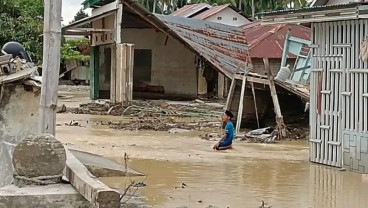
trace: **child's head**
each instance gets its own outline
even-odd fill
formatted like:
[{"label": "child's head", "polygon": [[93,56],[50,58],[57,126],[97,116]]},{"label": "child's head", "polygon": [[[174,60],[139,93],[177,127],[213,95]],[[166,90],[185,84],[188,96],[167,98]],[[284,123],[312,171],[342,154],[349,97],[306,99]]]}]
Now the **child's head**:
[{"label": "child's head", "polygon": [[226,121],[230,121],[234,116],[229,110],[226,110],[223,116],[223,120]]}]

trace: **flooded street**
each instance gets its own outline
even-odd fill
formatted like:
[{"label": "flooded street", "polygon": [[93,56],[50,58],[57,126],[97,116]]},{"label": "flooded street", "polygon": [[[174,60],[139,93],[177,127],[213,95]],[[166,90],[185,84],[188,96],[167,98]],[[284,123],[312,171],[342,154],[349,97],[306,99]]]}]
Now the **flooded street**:
[{"label": "flooded street", "polygon": [[[259,208],[263,200],[268,204],[264,207],[283,208],[295,207],[300,208],[366,208],[368,204],[368,181],[362,175],[310,163],[308,159],[308,143],[304,141],[284,142],[276,144],[252,144],[239,141],[235,141],[233,150],[218,152],[211,150],[215,142],[202,139],[203,131],[192,131],[181,133],[170,133],[163,131],[128,131],[113,129],[100,124],[106,122],[124,122],[131,118],[119,116],[68,114],[57,114],[57,138],[69,148],[97,154],[113,159],[124,165],[124,153],[128,154],[130,158],[128,166],[143,173],[148,177],[124,178],[102,178],[101,180],[112,188],[123,190],[129,185],[131,181],[140,182],[144,180],[145,187],[139,188],[135,194],[149,206],[166,208],[187,207],[199,208],[216,207],[232,207]],[[60,101],[76,107],[79,101],[79,97]],[[77,122],[78,126],[67,125],[72,121]],[[129,193],[133,194],[136,188],[132,188]]]}]

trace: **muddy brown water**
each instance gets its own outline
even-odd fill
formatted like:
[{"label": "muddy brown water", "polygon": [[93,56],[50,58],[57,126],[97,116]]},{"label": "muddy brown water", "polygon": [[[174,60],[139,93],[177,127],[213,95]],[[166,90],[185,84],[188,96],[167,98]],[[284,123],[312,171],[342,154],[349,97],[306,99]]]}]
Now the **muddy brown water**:
[{"label": "muddy brown water", "polygon": [[[211,205],[217,207],[250,207],[259,208],[263,199],[269,206],[287,208],[293,207],[302,208],[368,208],[368,183],[364,182],[361,175],[337,170],[324,166],[317,165],[304,161],[261,160],[253,159],[240,161],[234,158],[234,161],[227,164],[217,165],[174,163],[165,161],[149,160],[132,160],[129,166],[146,173],[148,177],[145,181],[146,187],[139,189],[139,193],[143,195],[147,204],[157,207],[178,207],[182,206],[203,208]],[[103,178],[102,181],[112,187],[124,189],[130,180],[140,181],[144,178]],[[187,184],[185,188],[180,187],[182,183]]]},{"label": "muddy brown water", "polygon": [[[259,208],[263,199],[270,206],[274,208],[368,208],[368,181],[362,175],[313,164],[308,162],[308,147],[306,142],[287,142],[273,145],[251,144],[236,142],[234,150],[219,153],[211,150],[214,141],[204,141],[193,135],[177,134],[170,134],[163,132],[123,132],[94,124],[103,121],[120,120],[124,118],[114,117],[58,114],[58,123],[63,124],[75,119],[83,123],[86,127],[57,126],[57,138],[75,149],[103,155],[114,159],[122,163],[125,151],[132,157],[128,166],[144,173],[148,176],[145,181],[146,187],[140,188],[137,193],[142,196],[146,203],[155,207],[171,208],[182,207],[205,208],[211,205],[216,207]],[[129,180],[142,181],[144,178],[103,178],[102,181],[114,188],[124,189],[129,184]],[[186,184],[186,188],[181,188],[182,183]]]}]

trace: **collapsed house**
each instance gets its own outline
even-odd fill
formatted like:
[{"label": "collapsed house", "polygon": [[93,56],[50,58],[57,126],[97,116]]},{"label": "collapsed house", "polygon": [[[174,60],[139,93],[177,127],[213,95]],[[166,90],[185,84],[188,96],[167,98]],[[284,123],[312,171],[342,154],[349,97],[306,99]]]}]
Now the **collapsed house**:
[{"label": "collapsed house", "polygon": [[[92,47],[91,58],[91,99],[108,98],[115,102],[121,102],[120,97],[132,97],[157,98],[180,97],[195,98],[200,94],[213,94],[225,97],[227,87],[223,77],[221,82],[216,74],[220,72],[230,78],[237,69],[244,70],[246,65],[247,47],[243,32],[238,28],[220,24],[208,22],[201,20],[151,14],[134,1],[124,1],[124,6],[120,11],[116,6],[116,2],[111,3],[95,1],[86,1],[84,6],[93,8],[92,17],[73,23],[63,28],[65,34],[79,34],[83,35],[90,34]],[[92,28],[77,28],[87,22],[92,22]],[[133,96],[128,92],[133,90]],[[125,72],[119,72],[122,68]],[[124,42],[130,44],[120,44]]]},{"label": "collapsed house", "polygon": [[302,23],[312,23],[312,61],[312,68],[310,78],[310,161],[317,163],[338,167],[361,173],[368,173],[368,99],[367,85],[368,81],[367,30],[368,25],[367,16],[367,3],[349,3],[349,1],[338,1],[344,4],[334,5],[337,1],[323,1],[327,6],[322,6],[289,11],[281,11],[265,14],[263,18],[264,24],[272,24],[281,22]]}]

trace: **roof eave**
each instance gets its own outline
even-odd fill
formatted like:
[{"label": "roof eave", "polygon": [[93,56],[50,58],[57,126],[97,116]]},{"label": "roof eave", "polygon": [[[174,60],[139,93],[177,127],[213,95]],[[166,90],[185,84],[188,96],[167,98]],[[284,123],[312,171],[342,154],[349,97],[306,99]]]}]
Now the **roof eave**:
[{"label": "roof eave", "polygon": [[346,5],[346,7],[337,6],[335,7],[328,7],[328,9],[304,9],[289,11],[279,12],[264,14],[262,18],[262,24],[265,25],[285,23],[294,23],[292,24],[301,23],[323,22],[334,21],[368,18],[368,5],[358,5],[354,4],[352,5]]}]

